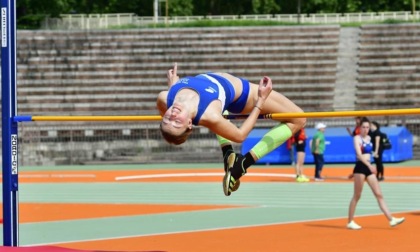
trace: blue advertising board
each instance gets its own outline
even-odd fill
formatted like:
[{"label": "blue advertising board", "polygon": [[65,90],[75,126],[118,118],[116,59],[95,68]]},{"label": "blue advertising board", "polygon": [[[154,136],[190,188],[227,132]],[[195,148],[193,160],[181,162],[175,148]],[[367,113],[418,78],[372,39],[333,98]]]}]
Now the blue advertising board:
[{"label": "blue advertising board", "polygon": [[[351,163],[355,162],[355,152],[353,146],[353,139],[348,133],[345,127],[327,127],[325,131],[326,149],[324,155],[325,163]],[[413,148],[413,136],[406,127],[381,127],[381,131],[387,134],[392,144],[392,148],[383,152],[383,162],[398,162],[412,159],[413,155],[412,146]],[[260,164],[290,164],[291,162],[290,152],[287,148],[287,144],[285,143],[256,162]],[[270,129],[253,129],[247,139],[243,142],[241,150],[242,154],[248,152]],[[305,163],[313,163],[313,157],[310,151],[310,142],[317,129],[306,128],[305,131],[307,135],[305,154]]]}]

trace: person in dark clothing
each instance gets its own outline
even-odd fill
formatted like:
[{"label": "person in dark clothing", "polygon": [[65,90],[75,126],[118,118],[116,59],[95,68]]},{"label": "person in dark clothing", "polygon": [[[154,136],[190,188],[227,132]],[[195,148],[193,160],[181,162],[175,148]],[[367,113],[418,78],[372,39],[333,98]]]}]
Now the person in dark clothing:
[{"label": "person in dark clothing", "polygon": [[376,174],[378,181],[380,181],[384,180],[384,172],[383,157],[383,153],[384,149],[382,143],[380,127],[379,123],[375,121],[371,121],[371,128],[370,135],[372,140],[373,146],[373,155],[374,161],[376,165],[377,170],[377,174]]}]

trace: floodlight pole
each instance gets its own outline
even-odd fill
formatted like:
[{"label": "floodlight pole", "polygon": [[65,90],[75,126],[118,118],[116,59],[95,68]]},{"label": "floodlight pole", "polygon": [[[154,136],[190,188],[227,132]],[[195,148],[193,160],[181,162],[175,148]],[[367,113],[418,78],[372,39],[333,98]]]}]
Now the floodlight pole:
[{"label": "floodlight pole", "polygon": [[3,246],[18,246],[18,167],[18,124],[14,119],[17,113],[16,92],[16,4],[16,0],[1,0],[1,72],[2,76],[1,80],[2,88],[2,168],[3,210]]}]

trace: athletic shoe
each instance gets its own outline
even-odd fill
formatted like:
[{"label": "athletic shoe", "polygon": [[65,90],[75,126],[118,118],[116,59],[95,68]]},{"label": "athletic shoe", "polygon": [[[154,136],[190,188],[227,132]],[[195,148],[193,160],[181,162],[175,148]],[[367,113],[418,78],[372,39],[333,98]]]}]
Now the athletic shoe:
[{"label": "athletic shoe", "polygon": [[352,221],[348,223],[347,226],[348,229],[357,230],[361,229],[362,227],[357,224],[353,221]]},{"label": "athletic shoe", "polygon": [[392,217],[392,220],[389,222],[391,227],[394,227],[404,222],[405,220],[405,219],[403,216],[402,218],[398,218]]},{"label": "athletic shoe", "polygon": [[314,180],[317,182],[323,182],[324,180],[324,178],[315,178]]},{"label": "athletic shoe", "polygon": [[297,177],[296,180],[298,182],[309,182],[310,180],[310,179],[303,175],[301,175]]},{"label": "athletic shoe", "polygon": [[242,162],[244,158],[241,154],[231,153],[228,157],[226,161],[227,161],[227,166],[228,168],[223,179],[223,187],[224,193],[226,196],[230,196],[230,194],[238,189],[240,185],[240,177],[242,177],[246,172],[242,167]]}]

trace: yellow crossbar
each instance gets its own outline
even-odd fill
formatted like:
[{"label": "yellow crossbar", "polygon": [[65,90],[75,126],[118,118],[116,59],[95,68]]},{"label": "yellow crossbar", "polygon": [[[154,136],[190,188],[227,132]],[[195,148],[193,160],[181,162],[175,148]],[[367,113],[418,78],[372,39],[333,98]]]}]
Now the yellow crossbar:
[{"label": "yellow crossbar", "polygon": [[[278,113],[261,115],[259,119],[270,119],[303,118],[316,118],[339,117],[371,116],[403,115],[407,115],[420,114],[420,108],[413,108],[409,109],[401,109],[379,110],[348,111],[313,112],[293,113]],[[141,116],[32,116],[32,121],[159,121],[162,117],[158,115],[145,115]],[[247,115],[229,115],[228,117],[232,119],[239,118],[237,119],[242,119],[247,117]]]},{"label": "yellow crossbar", "polygon": [[144,116],[32,116],[32,121],[157,121],[161,120],[162,117],[157,115],[146,115]]},{"label": "yellow crossbar", "polygon": [[344,111],[322,112],[312,112],[296,113],[272,114],[271,118],[275,119],[288,118],[316,118],[337,117],[341,117],[372,116],[376,116],[399,115],[407,115],[420,114],[420,108],[413,108],[409,109],[401,109],[379,110],[374,110],[352,111]]}]

